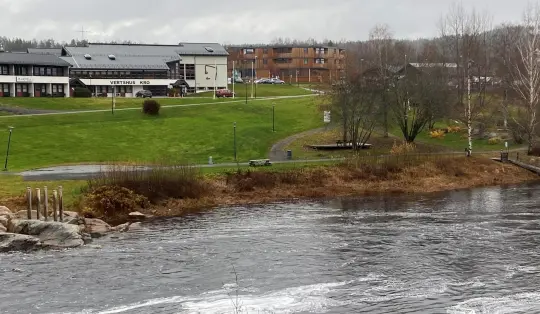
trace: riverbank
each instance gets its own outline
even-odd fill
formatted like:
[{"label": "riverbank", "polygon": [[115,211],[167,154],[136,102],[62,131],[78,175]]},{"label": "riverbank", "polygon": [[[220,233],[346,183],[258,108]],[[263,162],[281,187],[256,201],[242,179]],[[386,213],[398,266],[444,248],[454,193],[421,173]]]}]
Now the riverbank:
[{"label": "riverbank", "polygon": [[[430,156],[395,156],[384,159],[375,156],[368,162],[364,157],[360,160],[350,160],[344,164],[276,171],[260,169],[198,177],[194,174],[187,174],[184,168],[182,182],[171,182],[170,177],[158,179],[161,189],[153,187],[148,178],[142,178],[139,173],[126,176],[118,172],[106,175],[92,183],[93,189],[102,189],[96,194],[88,193],[78,205],[85,215],[100,218],[117,223],[122,222],[129,211],[138,210],[149,215],[165,217],[174,217],[202,211],[216,207],[268,203],[295,200],[380,194],[408,194],[428,193],[488,186],[521,184],[540,180],[538,176],[528,171],[512,165],[495,162],[487,158],[446,157],[442,158]],[[113,185],[124,187],[126,190],[106,190]],[[140,184],[134,177],[144,180],[144,184]],[[161,175],[154,173],[152,179]],[[126,209],[121,212],[117,209],[121,207]],[[109,204],[107,209],[102,205]]]}]

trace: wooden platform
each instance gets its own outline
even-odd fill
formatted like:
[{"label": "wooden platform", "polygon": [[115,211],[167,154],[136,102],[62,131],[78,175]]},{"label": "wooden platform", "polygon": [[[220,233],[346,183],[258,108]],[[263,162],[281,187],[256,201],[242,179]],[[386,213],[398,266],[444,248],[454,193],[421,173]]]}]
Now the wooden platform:
[{"label": "wooden platform", "polygon": [[[312,149],[319,150],[349,150],[353,148],[353,147],[352,143],[346,143],[344,144],[332,144],[312,145],[307,145],[307,147]],[[361,149],[370,149],[372,146],[372,144],[363,144],[363,146],[360,142],[358,145]]]}]

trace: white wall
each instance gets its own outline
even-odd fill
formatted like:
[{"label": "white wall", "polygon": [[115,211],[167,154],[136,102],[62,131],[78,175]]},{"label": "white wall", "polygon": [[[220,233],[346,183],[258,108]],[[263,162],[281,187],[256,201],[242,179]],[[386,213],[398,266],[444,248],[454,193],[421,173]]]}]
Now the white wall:
[{"label": "white wall", "polygon": [[[195,64],[195,72],[196,78],[194,86],[188,81],[191,86],[208,88],[209,89],[213,89],[215,84],[218,88],[222,87],[223,88],[227,87],[227,56],[197,56],[193,57],[182,57],[182,64]],[[217,79],[215,82],[216,72],[217,70]],[[208,73],[207,75],[205,72],[205,68]],[[213,68],[217,65],[217,69]],[[204,66],[208,65],[208,67]]]},{"label": "white wall", "polygon": [[34,83],[57,84],[69,84],[69,77],[40,76],[5,76],[1,75],[0,78],[0,83]]},{"label": "white wall", "polygon": [[85,85],[94,86],[108,86],[115,85],[120,86],[118,85],[135,86],[141,86],[145,85],[150,86],[154,85],[157,86],[167,86],[177,81],[176,80],[164,79],[80,79]]}]

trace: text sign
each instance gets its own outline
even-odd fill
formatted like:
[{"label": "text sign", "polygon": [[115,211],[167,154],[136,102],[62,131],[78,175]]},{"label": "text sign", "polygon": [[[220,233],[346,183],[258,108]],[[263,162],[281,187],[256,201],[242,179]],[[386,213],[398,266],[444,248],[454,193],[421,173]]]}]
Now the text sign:
[{"label": "text sign", "polygon": [[330,123],[331,121],[331,112],[329,111],[324,111],[324,117],[323,119],[324,123]]},{"label": "text sign", "polygon": [[110,83],[110,85],[150,85],[151,83],[150,81],[146,80],[111,80]]},{"label": "text sign", "polygon": [[19,82],[25,82],[29,83],[32,82],[32,78],[30,77],[16,77],[16,81]]}]

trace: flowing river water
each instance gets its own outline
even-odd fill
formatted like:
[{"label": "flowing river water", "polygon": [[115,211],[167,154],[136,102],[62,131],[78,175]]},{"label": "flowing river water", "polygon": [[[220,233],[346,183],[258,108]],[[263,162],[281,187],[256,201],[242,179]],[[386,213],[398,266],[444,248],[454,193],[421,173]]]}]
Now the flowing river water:
[{"label": "flowing river water", "polygon": [[540,186],[529,186],[488,188],[421,196],[377,197],[306,202],[220,209],[184,219],[166,219],[145,224],[145,230],[103,238],[94,243],[100,246],[67,251],[0,255],[0,313],[85,313],[89,314],[128,313],[513,313],[540,313],[540,219]]}]

